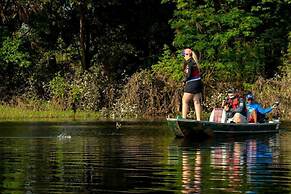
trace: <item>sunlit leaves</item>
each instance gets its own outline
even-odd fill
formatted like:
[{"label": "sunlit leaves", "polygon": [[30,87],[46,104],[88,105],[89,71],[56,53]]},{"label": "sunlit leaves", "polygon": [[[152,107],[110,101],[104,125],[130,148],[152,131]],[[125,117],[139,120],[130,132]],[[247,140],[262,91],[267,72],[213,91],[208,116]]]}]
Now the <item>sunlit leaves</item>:
[{"label": "sunlit leaves", "polygon": [[31,65],[31,63],[28,59],[28,54],[21,49],[21,45],[22,41],[18,36],[13,36],[15,37],[8,37],[3,43],[2,49],[1,47],[0,50],[0,58],[6,63],[2,64],[4,63],[0,64],[6,66],[9,64],[11,64],[22,67],[27,67]]},{"label": "sunlit leaves", "polygon": [[157,74],[163,75],[172,79],[173,80],[178,81],[182,80],[183,74],[181,70],[182,70],[182,60],[183,62],[182,56],[178,54],[178,57],[173,57],[170,50],[169,51],[169,47],[165,45],[163,54],[158,63],[152,66],[154,72],[159,73]]},{"label": "sunlit leaves", "polygon": [[[217,71],[216,74],[221,79],[226,80],[236,78],[240,79],[240,77],[247,81],[256,80],[254,78],[266,70],[271,71],[273,70],[267,67],[271,60],[278,63],[278,55],[271,50],[277,50],[284,49],[286,45],[282,39],[286,34],[288,26],[290,31],[290,26],[287,21],[290,17],[290,8],[288,13],[288,2],[283,0],[241,1],[229,0],[223,1],[201,1],[167,0],[163,0],[162,3],[166,3],[171,2],[176,4],[176,8],[173,19],[169,22],[176,33],[173,45],[177,49],[181,49],[186,47],[190,47],[196,51],[199,51],[202,55],[202,63],[204,68],[215,67]],[[275,56],[270,60],[267,53]],[[223,76],[229,74],[225,71],[232,73],[228,76]],[[230,77],[230,75],[239,75]]]}]

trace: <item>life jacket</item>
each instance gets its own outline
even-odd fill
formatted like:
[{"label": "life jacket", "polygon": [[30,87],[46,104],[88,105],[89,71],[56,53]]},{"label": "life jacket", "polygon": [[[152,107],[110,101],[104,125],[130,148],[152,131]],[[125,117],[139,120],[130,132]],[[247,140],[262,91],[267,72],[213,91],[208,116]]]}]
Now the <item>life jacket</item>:
[{"label": "life jacket", "polygon": [[200,72],[197,66],[197,64],[193,70],[192,69],[191,76],[193,78],[199,78],[200,76]]},{"label": "life jacket", "polygon": [[240,101],[239,103],[239,98],[240,97],[236,96],[232,99],[227,97],[226,102],[229,106],[230,104],[230,108],[234,110],[238,108]]},{"label": "life jacket", "polygon": [[193,58],[189,58],[191,59],[188,59],[189,63],[188,61],[189,65],[188,64],[185,70],[186,75],[188,72],[189,71],[191,70],[190,77],[189,81],[191,79],[195,79],[200,78],[200,72],[196,62],[195,62]]}]

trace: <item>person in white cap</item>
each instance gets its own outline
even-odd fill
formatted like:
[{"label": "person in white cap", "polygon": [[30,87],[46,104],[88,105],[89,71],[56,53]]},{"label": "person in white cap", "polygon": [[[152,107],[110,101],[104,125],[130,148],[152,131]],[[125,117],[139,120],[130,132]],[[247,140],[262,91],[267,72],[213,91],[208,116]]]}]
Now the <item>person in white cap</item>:
[{"label": "person in white cap", "polygon": [[227,122],[243,123],[247,123],[247,120],[245,116],[246,115],[244,99],[242,98],[234,88],[230,88],[227,92],[227,97],[223,100],[222,105],[222,109],[223,107],[226,112],[226,116]]}]

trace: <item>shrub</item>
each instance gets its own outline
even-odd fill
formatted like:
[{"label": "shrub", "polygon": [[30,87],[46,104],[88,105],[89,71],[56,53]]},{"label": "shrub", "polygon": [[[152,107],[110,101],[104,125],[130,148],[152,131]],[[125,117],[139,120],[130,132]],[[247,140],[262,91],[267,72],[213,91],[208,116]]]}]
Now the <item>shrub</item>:
[{"label": "shrub", "polygon": [[120,97],[115,105],[114,109],[118,116],[122,117],[135,114],[133,115],[138,116],[136,115],[144,116],[153,115],[157,116],[161,115],[165,115],[169,113],[174,113],[180,110],[181,94],[182,89],[181,84],[177,84],[177,82],[170,79],[166,76],[162,76],[155,73],[150,70],[142,70],[142,71],[135,73],[130,79],[123,89],[122,96]]}]

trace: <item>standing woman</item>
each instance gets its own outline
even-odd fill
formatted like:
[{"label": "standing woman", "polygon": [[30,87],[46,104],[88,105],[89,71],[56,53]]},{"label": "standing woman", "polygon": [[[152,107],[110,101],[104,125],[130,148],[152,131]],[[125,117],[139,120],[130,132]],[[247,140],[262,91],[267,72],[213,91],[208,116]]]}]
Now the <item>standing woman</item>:
[{"label": "standing woman", "polygon": [[193,101],[196,115],[196,119],[199,121],[201,120],[201,116],[202,108],[201,103],[203,86],[200,74],[197,58],[195,54],[191,49],[188,48],[183,50],[184,62],[183,66],[184,78],[183,82],[184,84],[184,92],[182,102],[182,117],[186,119],[189,111],[189,104],[192,99]]}]

